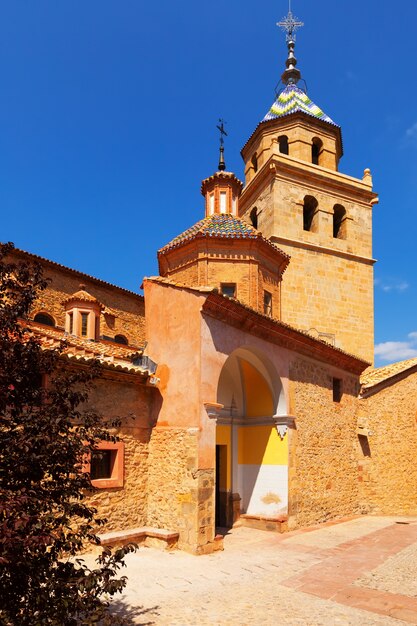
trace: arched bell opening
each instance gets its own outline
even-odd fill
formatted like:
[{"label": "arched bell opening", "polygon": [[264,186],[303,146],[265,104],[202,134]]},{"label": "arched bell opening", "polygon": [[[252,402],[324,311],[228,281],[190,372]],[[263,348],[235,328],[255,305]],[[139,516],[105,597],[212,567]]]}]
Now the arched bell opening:
[{"label": "arched bell opening", "polygon": [[288,492],[288,452],[287,439],[277,427],[277,416],[286,414],[286,401],[281,381],[272,364],[263,354],[248,348],[239,348],[229,356],[220,374],[216,401],[222,406],[217,419],[216,442],[216,525],[230,527],[242,515],[273,518],[281,516],[287,512]]}]

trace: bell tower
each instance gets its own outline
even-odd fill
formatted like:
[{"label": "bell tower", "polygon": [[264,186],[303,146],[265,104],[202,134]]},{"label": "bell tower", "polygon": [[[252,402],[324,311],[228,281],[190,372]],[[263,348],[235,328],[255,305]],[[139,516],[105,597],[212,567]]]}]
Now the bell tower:
[{"label": "bell tower", "polygon": [[311,100],[303,86],[295,55],[296,30],[303,25],[290,11],[278,25],[285,30],[288,50],[286,68],[281,76],[282,86],[272,106],[246,143],[241,152],[245,165],[245,186],[239,201],[239,215],[260,230],[264,236],[289,255],[291,260],[282,284],[281,320],[290,324],[338,347],[373,363],[374,337],[372,230],[372,207],[379,201],[373,190],[370,170],[366,169],[362,178],[358,179],[339,172],[339,162],[343,154],[341,128]]}]

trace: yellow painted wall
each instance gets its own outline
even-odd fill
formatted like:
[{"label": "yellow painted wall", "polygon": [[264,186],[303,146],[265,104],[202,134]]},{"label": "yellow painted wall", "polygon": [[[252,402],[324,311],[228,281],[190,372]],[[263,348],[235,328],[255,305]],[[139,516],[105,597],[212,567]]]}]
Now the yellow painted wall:
[{"label": "yellow painted wall", "polygon": [[229,490],[231,489],[231,427],[227,425],[218,425],[216,429],[216,445],[223,445],[227,446],[227,474],[226,489]]},{"label": "yellow painted wall", "polygon": [[251,417],[273,416],[274,412],[273,400],[270,388],[262,375],[247,361],[240,359],[242,374],[244,381],[246,400],[246,416]]},{"label": "yellow painted wall", "polygon": [[249,426],[238,428],[238,464],[266,465],[287,465],[288,461],[288,446],[287,448],[288,435],[281,441],[275,426]]}]

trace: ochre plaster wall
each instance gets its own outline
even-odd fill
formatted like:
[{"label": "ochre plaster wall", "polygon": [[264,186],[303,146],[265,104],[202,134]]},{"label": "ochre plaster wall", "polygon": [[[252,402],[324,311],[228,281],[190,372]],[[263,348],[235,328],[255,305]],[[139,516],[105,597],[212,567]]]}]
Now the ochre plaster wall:
[{"label": "ochre plaster wall", "polygon": [[417,373],[415,372],[389,385],[361,400],[360,401],[359,424],[372,431],[368,438],[368,449],[364,440],[362,446],[358,445],[359,453],[359,480],[361,502],[365,511],[393,515],[417,514],[417,464],[416,460],[417,442]]},{"label": "ochre plaster wall", "polygon": [[[296,417],[296,430],[290,430],[289,473],[289,528],[295,528],[321,522],[337,517],[355,513],[358,508],[358,497],[356,417],[358,382],[356,378],[305,359],[297,358],[290,365],[290,413]],[[334,402],[332,393],[333,377],[337,377],[343,380],[343,396],[340,403]]]}]

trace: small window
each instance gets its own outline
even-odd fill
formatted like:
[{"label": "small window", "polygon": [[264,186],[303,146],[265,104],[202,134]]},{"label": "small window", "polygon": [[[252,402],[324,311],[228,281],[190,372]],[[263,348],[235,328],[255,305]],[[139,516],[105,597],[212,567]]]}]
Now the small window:
[{"label": "small window", "polygon": [[333,222],[333,238],[346,239],[346,211],[343,206],[339,205],[334,205]]},{"label": "small window", "polygon": [[116,443],[104,441],[98,444],[90,453],[83,471],[89,472],[92,484],[95,488],[108,488],[123,487],[124,481],[124,442],[116,442]]},{"label": "small window", "polygon": [[128,345],[128,341],[126,337],[123,335],[117,335],[114,337],[114,341],[119,344],[124,345]]},{"label": "small window", "polygon": [[226,192],[220,192],[220,212],[221,214],[225,214],[227,211],[227,206],[226,199],[227,201],[227,196]]},{"label": "small window", "polygon": [[342,385],[342,380],[337,378],[333,378],[333,401],[339,403],[341,400],[343,392]]},{"label": "small window", "polygon": [[253,227],[257,229],[258,227],[258,218],[257,207],[255,207],[251,210],[250,215],[250,220],[252,224]]},{"label": "small window", "polygon": [[258,160],[257,155],[255,152],[254,155],[252,157],[251,161],[255,174],[258,170]]},{"label": "small window", "polygon": [[317,138],[314,138],[312,144],[312,163],[316,165],[320,165],[322,151],[322,147],[323,145],[321,140]]},{"label": "small window", "polygon": [[209,196],[209,208],[210,214],[214,214],[214,193],[211,193]]},{"label": "small window", "polygon": [[81,315],[81,335],[82,337],[86,337],[88,333],[88,321],[89,315],[88,313],[82,312]]},{"label": "small window", "polygon": [[90,469],[90,475],[92,480],[101,479],[110,479],[112,475],[112,471],[114,464],[116,456],[116,451],[112,450],[95,450],[91,452]]},{"label": "small window", "polygon": [[282,154],[288,155],[289,154],[289,150],[288,137],[286,136],[280,136],[279,138],[278,136],[279,152]]},{"label": "small window", "polygon": [[73,326],[74,328],[73,319],[73,314],[72,312],[68,314],[69,322],[69,333],[72,334],[73,334]]},{"label": "small window", "polygon": [[308,231],[317,232],[317,212],[318,202],[314,197],[310,196],[306,196],[304,199],[303,214],[303,230]]},{"label": "small window", "polygon": [[43,324],[48,326],[55,327],[55,320],[49,315],[45,313],[39,313],[35,315],[34,320],[35,322]]},{"label": "small window", "polygon": [[221,286],[221,292],[222,294],[232,298],[236,298],[236,284],[234,283],[222,283]]},{"label": "small window", "polygon": [[264,293],[264,314],[269,316],[272,317],[272,294],[265,290]]}]

